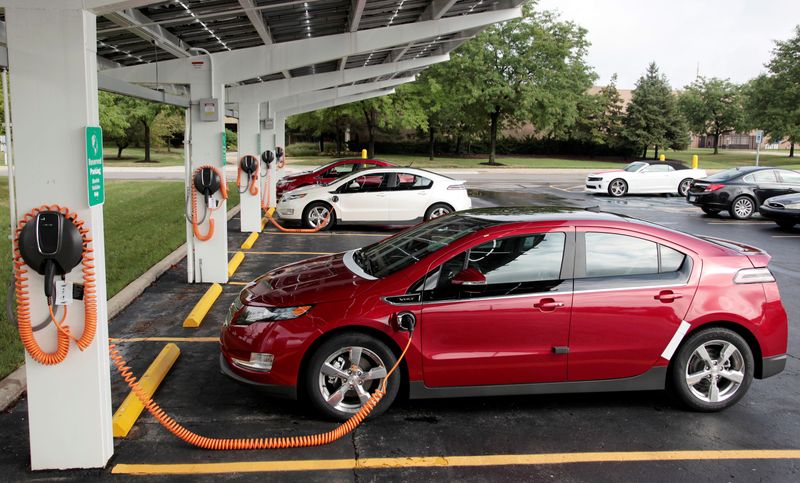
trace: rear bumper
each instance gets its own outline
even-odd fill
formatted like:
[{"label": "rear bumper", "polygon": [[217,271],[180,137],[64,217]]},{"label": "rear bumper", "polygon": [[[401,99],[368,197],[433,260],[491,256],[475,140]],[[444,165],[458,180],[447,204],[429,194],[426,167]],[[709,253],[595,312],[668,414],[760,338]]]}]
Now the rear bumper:
[{"label": "rear bumper", "polygon": [[787,358],[787,354],[762,358],[762,370],[759,379],[764,379],[778,374],[785,369]]},{"label": "rear bumper", "polygon": [[258,383],[241,376],[233,370],[223,354],[219,355],[220,372],[224,375],[242,384],[254,387],[268,395],[278,397],[290,399],[297,399],[297,388],[294,386]]},{"label": "rear bumper", "polygon": [[723,197],[716,192],[705,193],[701,192],[699,193],[690,191],[687,195],[687,201],[691,204],[701,207],[705,207],[713,209],[717,209],[723,211],[728,210],[730,206],[727,196]]}]

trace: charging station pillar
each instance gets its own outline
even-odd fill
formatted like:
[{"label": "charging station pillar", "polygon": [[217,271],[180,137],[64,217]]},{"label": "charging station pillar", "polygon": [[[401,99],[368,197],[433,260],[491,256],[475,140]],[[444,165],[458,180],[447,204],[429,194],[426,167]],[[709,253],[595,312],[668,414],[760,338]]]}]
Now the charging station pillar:
[{"label": "charging station pillar", "polygon": [[[225,93],[224,86],[215,82],[215,73],[207,55],[200,55],[184,59],[190,66],[190,109],[189,128],[186,153],[188,157],[185,161],[190,168],[186,186],[186,195],[190,197],[193,186],[193,176],[196,170],[204,165],[210,165],[218,169],[223,175],[226,162],[225,131]],[[214,233],[207,241],[199,240],[194,234],[191,220],[187,222],[187,247],[188,279],[190,283],[226,283],[228,279],[227,203],[219,189],[213,196],[214,202],[220,204],[215,210],[208,213],[207,219],[199,226],[200,233],[207,233],[210,228],[210,218],[214,219]],[[204,201],[202,195],[197,195],[198,217],[202,217]]]},{"label": "charging station pillar", "polygon": [[[275,112],[273,116],[275,131],[275,146],[283,148],[285,154],[286,146],[285,125],[286,115],[280,112]],[[284,167],[279,167],[276,161],[276,182],[284,176]]]},{"label": "charging station pillar", "polygon": [[[270,115],[269,102],[262,102],[260,105],[260,129],[261,151],[269,150],[274,153],[276,148],[275,135],[275,127],[274,118]],[[262,196],[268,196],[268,207],[273,208],[277,206],[277,181],[281,178],[277,173],[277,160],[270,165],[268,190]]]},{"label": "charging station pillar", "polygon": [[[41,365],[26,354],[27,400],[32,470],[104,467],[113,454],[113,447],[107,315],[103,212],[102,203],[90,207],[87,178],[87,127],[99,125],[97,86],[96,16],[81,9],[82,2],[29,2],[4,0],[9,63],[16,193],[16,214],[18,218],[44,204],[56,204],[74,211],[90,231],[94,253],[97,305],[97,329],[95,339],[86,350],[80,351],[73,342],[63,363],[50,366]],[[43,290],[42,276],[29,270],[28,279],[32,321],[46,320],[49,313]],[[65,323],[77,337],[84,331],[83,301],[75,301],[70,305]],[[56,348],[57,329],[51,324],[34,335],[43,350],[50,352]],[[84,283],[79,265],[66,277],[69,282]]]},{"label": "charging station pillar", "polygon": [[259,104],[255,102],[239,102],[238,107],[239,117],[237,141],[239,158],[245,155],[252,155],[259,159],[257,183],[258,191],[257,195],[252,195],[248,189],[240,194],[240,224],[242,232],[259,232],[261,228],[261,199],[263,187],[263,176],[264,168],[260,162],[259,131]]}]

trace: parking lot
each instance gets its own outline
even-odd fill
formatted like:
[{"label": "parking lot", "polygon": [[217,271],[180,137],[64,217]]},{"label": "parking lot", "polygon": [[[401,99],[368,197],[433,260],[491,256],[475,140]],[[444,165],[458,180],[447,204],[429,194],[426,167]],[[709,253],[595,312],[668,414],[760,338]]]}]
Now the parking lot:
[{"label": "parking lot", "polygon": [[[765,220],[734,221],[726,217],[709,217],[676,196],[633,196],[620,199],[585,194],[569,176],[549,183],[515,183],[500,179],[472,185],[473,206],[526,205],[591,207],[646,219],[678,230],[741,241],[767,250],[773,257],[770,266],[779,284],[789,320],[789,359],[786,370],[774,378],[754,382],[746,397],[737,405],[721,413],[704,414],[688,412],[676,407],[663,392],[623,393],[398,401],[389,412],[358,427],[352,434],[332,444],[315,448],[262,451],[217,452],[195,449],[174,438],[145,412],[126,438],[115,440],[116,453],[107,469],[74,473],[86,478],[105,478],[108,474],[143,475],[170,481],[177,478],[234,479],[247,472],[259,472],[258,479],[283,480],[369,480],[456,479],[474,481],[517,479],[571,481],[756,481],[797,481],[797,459],[774,459],[775,451],[800,449],[800,389],[797,385],[800,309],[800,230],[788,232]],[[220,437],[292,436],[328,431],[336,424],[318,420],[299,403],[268,398],[219,374],[217,334],[229,305],[244,283],[275,267],[318,255],[342,251],[375,242],[394,231],[354,227],[321,234],[281,234],[270,229],[259,237],[199,328],[182,328],[183,319],[208,286],[185,284],[185,261],[173,267],[110,323],[110,332],[136,374],[140,376],[167,342],[177,343],[182,353],[154,397],[168,413],[199,434]],[[3,440],[0,466],[6,479],[15,480],[28,476],[26,405],[24,399],[0,419]],[[239,234],[237,217],[230,221],[229,250],[235,253],[248,234]],[[115,373],[112,377],[113,406],[117,408],[129,390]],[[47,478],[56,474],[42,473],[33,476]]]}]

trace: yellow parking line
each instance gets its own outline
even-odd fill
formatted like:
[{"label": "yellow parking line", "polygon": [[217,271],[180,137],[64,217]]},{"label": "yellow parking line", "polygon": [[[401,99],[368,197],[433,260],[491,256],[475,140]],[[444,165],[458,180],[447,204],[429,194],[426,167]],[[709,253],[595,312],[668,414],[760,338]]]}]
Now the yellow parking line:
[{"label": "yellow parking line", "polygon": [[387,469],[417,467],[479,467],[517,465],[540,465],[609,462],[697,461],[702,460],[755,460],[800,459],[800,450],[718,450],[704,451],[693,451],[601,452],[459,456],[447,456],[347,459],[267,461],[246,461],[222,463],[152,464],[116,464],[112,470],[112,474],[158,475],[268,472],[319,471],[365,469]]},{"label": "yellow parking line", "polygon": [[247,249],[247,250],[251,249],[258,238],[260,233],[256,232],[252,232],[245,241],[241,244],[241,248],[243,249]]},{"label": "yellow parking line", "polygon": [[148,342],[195,342],[202,343],[219,342],[219,337],[141,337],[139,338],[110,338],[109,341],[116,343]]},{"label": "yellow parking line", "polygon": [[214,283],[207,291],[194,307],[183,323],[183,327],[190,328],[194,328],[199,327],[203,319],[209,311],[216,300],[222,292],[222,287],[220,284]]},{"label": "yellow parking line", "polygon": [[[165,345],[163,349],[150,365],[139,381],[139,387],[151,398],[181,353],[180,349],[173,342]],[[145,407],[136,395],[131,391],[114,414],[112,420],[113,433],[114,437],[126,437]]]},{"label": "yellow parking line", "polygon": [[243,286],[248,284],[249,282],[230,281],[227,282],[228,285],[232,285]]}]

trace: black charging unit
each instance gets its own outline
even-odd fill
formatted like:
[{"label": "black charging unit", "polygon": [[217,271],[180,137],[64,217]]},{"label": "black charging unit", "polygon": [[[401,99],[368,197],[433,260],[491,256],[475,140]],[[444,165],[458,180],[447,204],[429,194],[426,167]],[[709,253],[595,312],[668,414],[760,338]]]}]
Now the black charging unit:
[{"label": "black charging unit", "polygon": [[30,268],[45,277],[44,286],[45,296],[50,300],[53,295],[54,280],[56,276],[64,276],[82,261],[83,255],[83,241],[78,227],[62,213],[57,211],[41,211],[21,228],[18,243],[21,257]]}]

